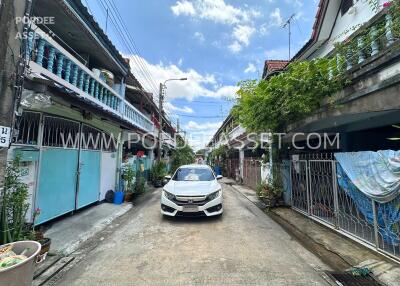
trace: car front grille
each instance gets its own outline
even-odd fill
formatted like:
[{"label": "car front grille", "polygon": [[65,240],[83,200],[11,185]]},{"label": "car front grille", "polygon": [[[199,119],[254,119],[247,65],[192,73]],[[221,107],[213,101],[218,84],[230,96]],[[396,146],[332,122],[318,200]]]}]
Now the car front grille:
[{"label": "car front grille", "polygon": [[209,202],[210,201],[207,196],[176,196],[173,201],[176,204],[180,206],[189,205],[193,205],[202,206]]}]

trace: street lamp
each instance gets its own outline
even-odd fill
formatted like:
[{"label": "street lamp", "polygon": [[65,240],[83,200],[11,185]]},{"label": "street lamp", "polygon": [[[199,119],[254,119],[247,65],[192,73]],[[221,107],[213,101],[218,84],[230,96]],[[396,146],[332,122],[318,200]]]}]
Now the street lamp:
[{"label": "street lamp", "polygon": [[159,94],[159,126],[160,124],[159,131],[159,140],[157,156],[157,160],[158,162],[161,161],[162,140],[162,133],[163,123],[162,116],[163,110],[164,90],[166,87],[166,83],[169,81],[185,81],[188,79],[186,78],[171,78],[173,79],[168,79],[163,82],[165,83],[160,83]]}]

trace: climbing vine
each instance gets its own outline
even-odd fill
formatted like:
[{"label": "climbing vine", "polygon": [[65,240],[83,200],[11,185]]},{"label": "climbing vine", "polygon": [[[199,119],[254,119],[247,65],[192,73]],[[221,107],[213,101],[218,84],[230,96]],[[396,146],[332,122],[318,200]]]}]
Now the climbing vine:
[{"label": "climbing vine", "polygon": [[[239,83],[240,88],[238,92],[239,97],[237,106],[233,108],[233,115],[248,131],[259,132],[271,131],[276,132],[285,132],[288,125],[302,119],[316,111],[321,105],[325,98],[329,104],[329,97],[349,83],[350,79],[346,70],[359,63],[362,58],[371,55],[375,45],[386,46],[383,39],[389,35],[385,29],[388,22],[387,17],[389,17],[394,41],[400,38],[400,0],[394,0],[384,3],[384,15],[390,16],[383,17],[372,26],[357,31],[357,36],[335,45],[335,53],[328,58],[320,59],[315,59],[311,61],[296,61],[291,63],[284,72],[267,80],[254,80],[244,81]],[[379,2],[366,0],[373,9],[380,9]],[[376,47],[377,52],[380,47]]]},{"label": "climbing vine", "polygon": [[266,80],[256,81],[254,80],[241,82],[238,93],[240,97],[237,105],[233,111],[233,115],[238,119],[240,123],[250,131],[259,132],[271,131],[276,132],[284,132],[287,125],[301,119],[315,111],[321,104],[322,99],[326,98],[342,88],[344,84],[344,78],[338,75],[334,77],[329,76],[329,59],[316,59],[311,61],[297,61],[290,64],[285,72]]}]

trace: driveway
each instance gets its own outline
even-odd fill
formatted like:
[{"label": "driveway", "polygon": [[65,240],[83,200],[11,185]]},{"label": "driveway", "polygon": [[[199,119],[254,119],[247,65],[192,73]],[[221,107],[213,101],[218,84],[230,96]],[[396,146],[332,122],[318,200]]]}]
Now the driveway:
[{"label": "driveway", "polygon": [[164,219],[159,212],[160,192],[154,192],[138,210],[133,209],[125,215],[124,223],[114,226],[112,233],[105,239],[97,241],[97,246],[92,250],[78,263],[62,276],[56,285],[204,285],[328,285],[321,275],[321,269],[328,269],[318,258],[306,250],[258,208],[230,186],[224,184],[224,214],[221,218],[189,219]]}]

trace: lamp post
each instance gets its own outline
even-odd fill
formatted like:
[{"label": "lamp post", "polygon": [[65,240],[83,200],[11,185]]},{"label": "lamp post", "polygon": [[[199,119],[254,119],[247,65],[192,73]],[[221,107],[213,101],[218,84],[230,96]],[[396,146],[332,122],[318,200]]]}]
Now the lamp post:
[{"label": "lamp post", "polygon": [[163,118],[163,107],[164,95],[164,91],[166,88],[166,83],[169,81],[185,81],[188,79],[186,78],[177,78],[175,79],[169,79],[164,82],[165,83],[160,83],[159,94],[159,123],[160,127],[159,128],[159,132],[158,136],[159,138],[158,145],[157,160],[158,162],[161,161],[162,140]]}]

